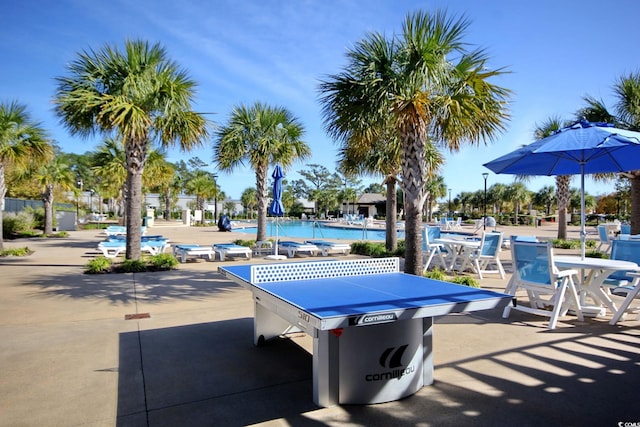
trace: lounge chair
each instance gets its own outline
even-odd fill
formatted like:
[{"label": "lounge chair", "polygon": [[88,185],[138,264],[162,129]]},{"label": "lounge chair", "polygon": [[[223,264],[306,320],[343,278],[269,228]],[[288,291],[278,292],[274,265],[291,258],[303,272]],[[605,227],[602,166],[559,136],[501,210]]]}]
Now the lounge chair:
[{"label": "lounge chair", "polygon": [[351,249],[351,245],[344,243],[334,242],[323,240],[306,240],[305,243],[317,246],[321,250],[322,256],[327,256],[331,253],[339,253],[345,255],[349,253]]},{"label": "lounge chair", "polygon": [[[102,252],[105,257],[114,258],[118,256],[126,251],[126,240],[107,240],[99,243],[97,249]],[[163,252],[170,247],[168,240],[165,239],[161,240],[157,240],[141,241],[141,251],[146,252],[152,255],[156,255]]]},{"label": "lounge chair", "polygon": [[102,252],[104,257],[110,258],[114,258],[118,256],[122,253],[126,251],[126,241],[105,241],[99,243],[97,249]]},{"label": "lounge chair", "polygon": [[253,246],[253,251],[255,255],[272,254],[273,252],[273,244],[272,242],[268,240],[263,240],[265,241],[256,241],[254,247]]},{"label": "lounge chair", "polygon": [[319,247],[315,245],[307,243],[301,243],[293,241],[279,241],[277,247],[278,245],[278,251],[281,252],[286,251],[288,257],[295,257],[296,254],[301,252],[306,253],[312,256],[316,256],[316,253],[320,251]]},{"label": "lounge chair", "polygon": [[248,259],[251,259],[252,255],[252,251],[251,248],[245,246],[234,244],[213,244],[212,247],[213,251],[219,255],[220,261],[225,261],[226,257],[234,255],[240,255],[244,256]]},{"label": "lounge chair", "polygon": [[[105,235],[109,236],[124,235],[127,235],[126,226],[120,226],[112,225],[107,227],[107,228],[103,230]],[[141,234],[144,235],[146,234],[146,226],[141,226]]]},{"label": "lounge chair", "polygon": [[206,257],[211,261],[215,256],[215,252],[212,247],[208,246],[203,246],[195,244],[181,244],[179,245],[175,245],[173,249],[173,253],[176,258],[178,258],[181,263],[185,263],[188,257]]}]

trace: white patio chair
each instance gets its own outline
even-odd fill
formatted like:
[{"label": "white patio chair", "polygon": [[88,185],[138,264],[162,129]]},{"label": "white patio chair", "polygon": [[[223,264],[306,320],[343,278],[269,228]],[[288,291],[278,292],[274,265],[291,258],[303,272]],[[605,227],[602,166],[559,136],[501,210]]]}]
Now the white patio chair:
[{"label": "white patio chair", "polygon": [[[610,286],[616,286],[610,291],[612,295],[620,296],[625,298],[609,323],[614,325],[628,312],[636,312],[640,313],[640,307],[630,308],[631,304],[635,299],[639,297],[640,285],[640,273],[631,271],[618,271],[608,276],[604,284]],[[629,261],[640,265],[640,240],[613,240],[611,246],[611,254],[610,259],[614,260]]]},{"label": "white patio chair", "polygon": [[[500,274],[501,279],[505,279],[505,272],[502,264],[499,258],[503,237],[503,233],[499,232],[483,232],[480,247],[476,250],[468,254],[461,268],[462,272],[470,263],[474,271],[479,275],[479,279],[483,279],[483,273],[496,273]],[[491,264],[495,265],[495,269],[487,269]]]},{"label": "white patio chair", "polygon": [[[512,309],[543,316],[550,317],[548,328],[555,329],[559,316],[564,316],[570,307],[575,311],[579,320],[583,322],[583,316],[574,279],[578,277],[576,270],[558,270],[555,265],[552,245],[548,242],[525,242],[516,240],[511,243],[512,256],[514,271],[505,293],[514,296],[513,303],[504,308],[503,318],[508,318]],[[515,295],[519,290],[523,290],[527,293],[529,300],[529,306],[519,304]]]},{"label": "white patio chair", "polygon": [[427,226],[422,229],[422,253],[424,262],[423,273],[427,271],[432,261],[437,254],[438,256],[438,261],[443,268],[446,268],[445,256],[446,252],[443,245],[434,242],[434,240],[440,237],[440,228],[436,226]]},{"label": "white patio chair", "polygon": [[457,230],[462,230],[462,217],[457,217],[455,224],[452,226]]},{"label": "white patio chair", "polygon": [[596,251],[601,251],[602,246],[606,246],[603,252],[608,253],[611,247],[611,239],[609,233],[609,228],[605,225],[598,225],[597,228],[600,241]]}]

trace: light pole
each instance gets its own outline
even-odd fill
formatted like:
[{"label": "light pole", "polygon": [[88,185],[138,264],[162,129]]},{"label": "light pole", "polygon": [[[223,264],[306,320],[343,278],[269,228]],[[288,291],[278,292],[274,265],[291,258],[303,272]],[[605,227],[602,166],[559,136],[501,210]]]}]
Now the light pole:
[{"label": "light pole", "polygon": [[484,179],[484,190],[483,217],[483,230],[486,231],[486,213],[487,193],[487,183],[488,173],[484,172],[482,175]]},{"label": "light pole", "polygon": [[448,207],[449,213],[449,217],[450,217],[454,216],[452,215],[451,198],[451,193],[452,189],[450,187],[448,190],[449,196]]},{"label": "light pole", "polygon": [[218,175],[216,174],[212,174],[212,175],[214,182],[214,190],[215,188],[214,197],[214,223],[218,224],[217,223],[218,219],[217,208],[217,194],[218,196],[217,180],[216,182]]},{"label": "light pole", "polygon": [[78,188],[80,189],[76,202],[76,226],[79,222],[79,201],[82,194],[83,184],[83,183],[82,179],[78,179],[76,183]]},{"label": "light pole", "polygon": [[96,190],[92,189],[90,191],[90,210],[92,217],[93,215],[93,195],[95,191]]}]

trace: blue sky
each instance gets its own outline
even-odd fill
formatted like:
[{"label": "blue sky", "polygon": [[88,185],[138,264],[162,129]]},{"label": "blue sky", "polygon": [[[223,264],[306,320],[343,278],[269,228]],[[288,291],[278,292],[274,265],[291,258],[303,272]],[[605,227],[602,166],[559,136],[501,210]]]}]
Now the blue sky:
[{"label": "blue sky", "polygon": [[[81,139],[70,135],[53,114],[54,77],[66,75],[66,67],[82,50],[103,48],[106,44],[122,46],[124,40],[138,38],[161,43],[198,84],[195,110],[217,113],[209,117],[216,123],[225,123],[233,106],[259,101],[288,108],[304,124],[313,158],[286,171],[288,180],[300,178],[295,172],[305,168],[305,163],[319,163],[331,169],[335,166],[337,145],[324,133],[317,88],[320,79],[339,72],[345,64],[345,51],[370,31],[399,32],[406,14],[413,11],[446,8],[451,15],[465,14],[472,22],[465,41],[488,49],[492,68],[505,67],[511,72],[494,81],[513,91],[510,121],[505,132],[480,147],[466,146],[459,153],[449,154],[442,174],[453,196],[462,191],[474,191],[483,189],[482,172],[490,172],[487,184],[513,182],[513,176],[493,174],[481,165],[531,141],[533,127],[553,114],[570,120],[587,94],[601,99],[613,109],[612,85],[619,76],[639,69],[640,5],[636,0],[615,0],[605,3],[595,0],[541,0],[526,3],[510,0],[429,1],[383,0],[214,0],[175,1],[167,0],[121,0],[99,1],[77,0],[44,1],[24,0],[4,3],[0,17],[0,100],[16,100],[27,105],[33,117],[45,126],[64,151],[82,153],[95,149],[102,139]],[[238,198],[244,189],[255,185],[254,173],[248,169],[240,169],[232,174],[219,173],[218,183],[229,197]],[[169,150],[170,162],[195,156],[212,163],[212,142],[190,153]],[[586,192],[595,195],[613,191],[613,185],[596,184],[587,178]],[[554,177],[532,179],[527,185],[532,191],[554,183]],[[363,184],[381,181],[377,178],[364,178]],[[571,185],[580,186],[576,177]]]}]

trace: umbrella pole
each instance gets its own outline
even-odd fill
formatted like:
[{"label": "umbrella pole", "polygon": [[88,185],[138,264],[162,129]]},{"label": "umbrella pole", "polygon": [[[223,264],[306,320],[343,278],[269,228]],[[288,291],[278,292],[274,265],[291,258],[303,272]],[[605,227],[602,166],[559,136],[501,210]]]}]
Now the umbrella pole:
[{"label": "umbrella pole", "polygon": [[586,255],[586,238],[585,215],[585,183],[584,164],[582,161],[580,165],[581,169],[581,228],[580,232],[581,246],[581,258],[584,259]]}]

